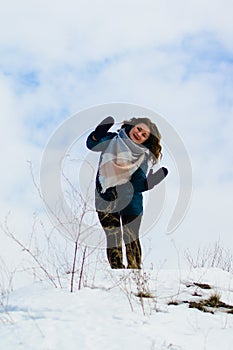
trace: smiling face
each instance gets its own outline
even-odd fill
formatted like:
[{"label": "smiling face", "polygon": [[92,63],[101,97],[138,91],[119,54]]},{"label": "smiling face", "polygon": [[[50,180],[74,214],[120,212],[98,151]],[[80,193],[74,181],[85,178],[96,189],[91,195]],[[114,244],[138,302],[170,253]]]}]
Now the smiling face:
[{"label": "smiling face", "polygon": [[132,127],[129,133],[129,138],[137,144],[141,144],[146,141],[149,137],[150,135],[150,131],[149,127],[145,124],[143,123],[139,123]]}]

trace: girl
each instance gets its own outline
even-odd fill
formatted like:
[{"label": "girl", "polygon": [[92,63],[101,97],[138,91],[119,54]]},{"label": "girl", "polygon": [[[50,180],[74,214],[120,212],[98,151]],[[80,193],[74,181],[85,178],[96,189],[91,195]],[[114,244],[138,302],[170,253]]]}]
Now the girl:
[{"label": "girl", "polygon": [[107,248],[107,257],[110,264],[111,268],[124,268],[122,252],[122,235],[126,248],[127,268],[141,269],[141,247],[139,239],[139,230],[143,212],[143,203],[142,192],[149,190],[162,181],[168,173],[167,169],[163,167],[154,173],[151,168],[147,177],[146,175],[150,161],[154,165],[161,157],[161,147],[160,142],[161,136],[155,124],[148,118],[144,117],[136,118],[132,118],[128,121],[124,121],[119,132],[107,132],[114,125],[114,119],[111,117],[106,117],[88,137],[86,143],[89,150],[101,152],[98,170],[96,178],[95,203],[96,208],[100,222],[106,234]]}]

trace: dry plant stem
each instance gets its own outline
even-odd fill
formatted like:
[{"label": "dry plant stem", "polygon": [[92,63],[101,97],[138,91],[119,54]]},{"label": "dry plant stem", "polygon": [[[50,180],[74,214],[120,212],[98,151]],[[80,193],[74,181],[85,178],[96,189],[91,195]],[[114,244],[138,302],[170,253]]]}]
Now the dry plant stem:
[{"label": "dry plant stem", "polygon": [[[45,205],[50,213],[54,218],[59,226],[63,228],[66,233],[69,237],[71,236],[69,230],[67,230],[66,226],[60,219],[57,213],[49,207],[47,202],[45,200],[37,183],[36,182],[33,172],[32,165],[33,164],[29,161],[28,161],[30,169],[30,173],[32,178],[33,184],[34,185],[37,192],[39,196],[39,197]],[[58,230],[59,231],[58,227],[54,227]]]},{"label": "dry plant stem", "polygon": [[78,243],[76,240],[75,244],[74,253],[73,263],[71,275],[70,291],[72,293],[74,290],[74,279],[75,273],[76,263],[78,248]]},{"label": "dry plant stem", "polygon": [[1,302],[0,305],[4,311],[4,312],[6,316],[1,317],[0,320],[1,322],[5,324],[6,323],[14,323],[14,321],[9,312],[8,313],[8,309],[7,305],[3,305],[5,304]]},{"label": "dry plant stem", "polygon": [[[13,290],[12,282],[15,271],[15,270],[11,272],[8,270],[7,266],[2,258],[0,256],[0,308],[2,308],[2,310],[0,313],[0,321],[3,323],[13,323],[13,319],[8,311],[8,304],[10,292]],[[5,280],[7,280],[7,286],[5,281]],[[2,314],[4,315],[2,317],[1,313]]]},{"label": "dry plant stem", "polygon": [[131,270],[130,273],[123,277],[118,281],[120,282],[119,285],[120,289],[124,292],[127,298],[132,312],[134,312],[134,310],[132,302],[132,298],[133,292],[132,294],[131,279],[131,272],[132,274]]},{"label": "dry plant stem", "polygon": [[79,246],[78,245],[79,239],[81,232],[81,228],[82,222],[84,218],[86,211],[86,207],[87,203],[85,201],[84,206],[79,223],[77,237],[75,243],[74,255],[73,262],[72,270],[71,275],[71,286],[70,291],[73,292],[74,290],[74,280],[76,265],[77,255]]},{"label": "dry plant stem", "polygon": [[[86,232],[82,227],[85,215],[90,212],[90,208],[88,206],[88,200],[82,196],[79,192],[73,185],[67,176],[62,172],[63,177],[66,181],[69,186],[71,191],[70,193],[71,199],[74,200],[73,204],[77,203],[78,198],[78,205],[73,206],[75,209],[79,208],[80,211],[74,213],[74,220],[73,224],[77,225],[76,230],[75,228],[75,233],[70,231],[66,223],[62,222],[59,215],[51,208],[48,206],[43,197],[40,189],[38,185],[35,180],[34,176],[31,162],[29,162],[30,170],[33,183],[37,191],[40,198],[49,210],[50,214],[54,217],[58,225],[56,229],[60,231],[59,226],[65,231],[63,232],[61,231],[62,235],[68,237],[74,244],[74,253],[73,257],[71,275],[70,288],[70,292],[74,292],[74,282],[77,262],[78,254],[80,247],[80,235]],[[79,284],[78,288],[81,289],[81,281],[83,272],[85,256],[86,252],[86,248],[85,247],[83,258],[81,270],[81,275],[79,279]]]},{"label": "dry plant stem", "polygon": [[37,264],[39,267],[44,273],[48,278],[54,286],[56,289],[57,287],[57,286],[53,278],[47,270],[41,263],[35,255],[36,254],[33,254],[31,250],[26,247],[22,242],[18,240],[12,232],[10,232],[8,225],[7,217],[6,216],[5,223],[5,227],[2,227],[3,230],[8,237],[9,237],[23,249],[23,251],[26,251],[32,258]]},{"label": "dry plant stem", "polygon": [[83,254],[81,269],[79,279],[78,291],[79,290],[81,289],[81,285],[82,277],[84,269],[84,265],[86,254],[87,247],[85,246]]},{"label": "dry plant stem", "polygon": [[185,254],[185,258],[191,268],[214,267],[216,267],[228,272],[232,272],[233,270],[233,264],[232,266],[233,257],[230,251],[220,246],[220,240],[217,240],[212,247],[208,247],[198,248],[197,252],[195,257],[192,256],[191,252],[187,249],[186,248]]},{"label": "dry plant stem", "polygon": [[131,285],[131,270],[130,272],[126,272],[126,275],[122,276],[118,281],[116,278],[112,272],[113,271],[109,271],[110,276],[114,284],[113,286],[108,288],[107,290],[113,289],[114,288],[119,287],[121,291],[125,294],[129,303],[131,311],[134,312],[134,310],[132,302],[132,294],[133,296]]},{"label": "dry plant stem", "polygon": [[75,244],[75,248],[73,264],[72,275],[71,292],[73,292],[74,278],[75,268],[77,256],[78,248],[78,243],[81,232],[81,227],[84,216],[86,212],[86,203],[84,203],[84,209],[83,209],[79,224],[78,231],[77,239],[76,240]]}]

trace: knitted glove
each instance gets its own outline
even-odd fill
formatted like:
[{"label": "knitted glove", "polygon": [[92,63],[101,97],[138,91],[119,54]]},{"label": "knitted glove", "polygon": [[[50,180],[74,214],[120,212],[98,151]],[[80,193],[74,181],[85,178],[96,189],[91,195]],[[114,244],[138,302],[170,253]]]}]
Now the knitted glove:
[{"label": "knitted glove", "polygon": [[96,128],[92,134],[92,135],[94,138],[94,140],[99,141],[102,137],[106,136],[107,133],[110,128],[114,125],[114,121],[113,117],[109,116],[103,120]]},{"label": "knitted glove", "polygon": [[167,176],[168,172],[167,168],[163,167],[156,171],[154,174],[152,169],[150,170],[148,175],[147,178],[146,182],[146,186],[148,189],[149,190],[153,188],[154,186],[158,184]]}]

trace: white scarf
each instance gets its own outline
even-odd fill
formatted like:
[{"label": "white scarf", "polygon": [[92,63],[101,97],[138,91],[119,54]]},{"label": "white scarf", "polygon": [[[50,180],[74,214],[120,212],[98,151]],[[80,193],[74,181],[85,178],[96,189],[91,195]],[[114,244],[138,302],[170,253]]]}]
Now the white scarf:
[{"label": "white scarf", "polygon": [[130,179],[132,174],[139,168],[145,158],[145,153],[148,149],[142,145],[137,144],[130,139],[123,128],[110,142],[106,149],[102,154],[102,158],[99,165],[99,179],[102,189],[103,194],[107,188],[127,183]]}]

